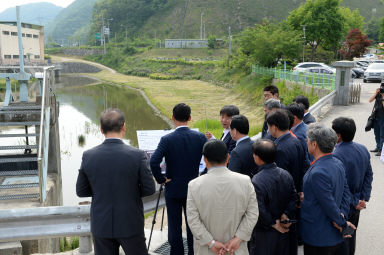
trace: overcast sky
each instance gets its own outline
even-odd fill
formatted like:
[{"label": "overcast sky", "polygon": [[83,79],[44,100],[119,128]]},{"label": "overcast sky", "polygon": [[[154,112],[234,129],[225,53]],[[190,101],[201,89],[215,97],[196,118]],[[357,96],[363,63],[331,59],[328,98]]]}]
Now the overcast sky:
[{"label": "overcast sky", "polygon": [[62,7],[66,7],[73,2],[75,1],[73,0],[0,0],[0,12],[2,12],[8,8],[17,6],[18,5],[22,5],[31,3],[44,2],[49,2]]}]

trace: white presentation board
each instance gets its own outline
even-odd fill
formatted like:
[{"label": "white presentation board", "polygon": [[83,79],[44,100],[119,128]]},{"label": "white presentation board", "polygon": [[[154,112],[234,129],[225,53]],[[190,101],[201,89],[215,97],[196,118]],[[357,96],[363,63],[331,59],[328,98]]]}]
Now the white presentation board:
[{"label": "white presentation board", "polygon": [[[137,134],[139,149],[140,149],[146,152],[149,157],[151,156],[156,149],[160,141],[161,137],[168,134],[173,132],[175,130],[136,130]],[[201,172],[205,169],[205,164],[202,157],[199,168],[200,173]],[[162,170],[165,171],[165,166],[164,159],[161,165],[162,165]],[[191,130],[199,131],[199,129],[195,128]]]}]

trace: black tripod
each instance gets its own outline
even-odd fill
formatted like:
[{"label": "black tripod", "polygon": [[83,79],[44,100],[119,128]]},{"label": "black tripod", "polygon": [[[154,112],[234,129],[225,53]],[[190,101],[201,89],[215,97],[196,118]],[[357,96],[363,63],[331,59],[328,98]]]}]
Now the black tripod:
[{"label": "black tripod", "polygon": [[154,215],[153,219],[152,224],[150,235],[148,243],[148,247],[147,248],[149,252],[149,250],[150,244],[154,226],[156,223],[156,219],[159,203],[161,196],[162,191],[163,189],[163,185],[161,185],[159,191],[159,195],[157,201]]}]

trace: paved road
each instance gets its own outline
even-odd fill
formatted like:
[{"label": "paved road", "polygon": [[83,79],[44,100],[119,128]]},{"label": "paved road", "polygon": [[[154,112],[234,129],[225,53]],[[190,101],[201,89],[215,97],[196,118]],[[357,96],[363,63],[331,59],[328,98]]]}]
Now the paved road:
[{"label": "paved road", "polygon": [[[370,201],[367,206],[367,209],[361,212],[360,221],[357,233],[357,246],[356,255],[380,255],[384,254],[384,164],[380,161],[378,157],[371,153],[371,162],[373,169],[374,176],[373,179],[373,188]],[[342,116],[353,118],[355,120],[357,127],[355,141],[364,145],[369,149],[375,148],[375,143],[373,131],[365,132],[364,130],[367,119],[372,110],[373,104],[368,102],[369,97],[371,96],[380,85],[379,83],[363,83],[362,80],[355,80],[355,83],[361,83],[362,89],[361,99],[360,103],[348,106],[334,106],[322,121],[322,123],[330,126],[332,121],[336,118]]]}]

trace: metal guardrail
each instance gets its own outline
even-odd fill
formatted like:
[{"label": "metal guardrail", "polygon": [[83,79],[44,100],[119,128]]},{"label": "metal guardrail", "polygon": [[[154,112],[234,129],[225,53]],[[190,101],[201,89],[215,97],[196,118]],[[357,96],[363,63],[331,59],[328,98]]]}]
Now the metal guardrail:
[{"label": "metal guardrail", "polygon": [[313,115],[317,114],[317,116],[320,116],[321,114],[321,109],[326,105],[332,102],[335,97],[337,92],[335,91],[333,91],[327,95],[323,97],[319,100],[313,105],[309,108],[309,112]]},{"label": "metal guardrail", "polygon": [[[0,242],[8,242],[24,240],[33,240],[49,238],[53,238],[75,236],[80,236],[80,252],[86,253],[92,251],[83,246],[90,246],[90,205],[83,205],[79,206],[64,206],[48,207],[30,208],[18,209],[0,210]],[[151,196],[143,198],[144,206],[144,214],[155,210],[158,196],[158,192]],[[165,200],[163,195],[159,203],[159,208],[165,207]]]},{"label": "metal guardrail", "polygon": [[270,75],[277,79],[280,79],[294,82],[301,83],[315,87],[327,89],[334,90],[335,88],[336,75],[332,74],[319,74],[306,72],[300,73],[302,72],[295,72],[293,71],[274,68],[270,68],[262,67],[256,65],[252,65],[252,72],[265,75]]},{"label": "metal guardrail", "polygon": [[38,155],[37,153],[38,161],[38,167],[40,195],[40,201],[41,203],[45,202],[46,198],[46,189],[47,181],[48,165],[49,141],[50,119],[50,104],[51,92],[53,91],[55,74],[54,76],[54,66],[44,67],[43,79],[42,83],[41,92],[42,92],[41,97],[41,110],[40,129]]}]

